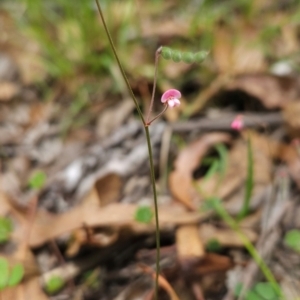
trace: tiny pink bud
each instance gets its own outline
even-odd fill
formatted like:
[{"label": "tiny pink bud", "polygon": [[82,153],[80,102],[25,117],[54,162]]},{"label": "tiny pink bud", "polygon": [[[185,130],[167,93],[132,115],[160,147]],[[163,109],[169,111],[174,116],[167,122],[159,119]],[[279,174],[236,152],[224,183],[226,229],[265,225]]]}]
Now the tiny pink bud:
[{"label": "tiny pink bud", "polygon": [[233,129],[239,131],[244,127],[243,115],[237,115],[233,121],[232,120],[231,127]]},{"label": "tiny pink bud", "polygon": [[179,91],[175,89],[169,89],[162,95],[161,100],[162,103],[167,103],[167,105],[171,108],[175,107],[180,105],[180,101],[181,95],[180,91]]}]

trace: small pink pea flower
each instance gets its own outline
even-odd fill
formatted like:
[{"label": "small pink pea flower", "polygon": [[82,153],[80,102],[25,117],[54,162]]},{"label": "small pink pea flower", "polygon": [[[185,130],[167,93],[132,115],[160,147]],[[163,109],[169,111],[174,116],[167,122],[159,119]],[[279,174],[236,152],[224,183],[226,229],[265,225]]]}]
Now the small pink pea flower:
[{"label": "small pink pea flower", "polygon": [[233,129],[239,131],[244,127],[244,124],[243,115],[237,115],[233,121],[232,120],[231,127]]},{"label": "small pink pea flower", "polygon": [[180,105],[180,101],[181,95],[180,91],[179,91],[175,89],[169,89],[162,95],[161,100],[162,103],[167,103],[167,105],[171,108],[175,107]]}]

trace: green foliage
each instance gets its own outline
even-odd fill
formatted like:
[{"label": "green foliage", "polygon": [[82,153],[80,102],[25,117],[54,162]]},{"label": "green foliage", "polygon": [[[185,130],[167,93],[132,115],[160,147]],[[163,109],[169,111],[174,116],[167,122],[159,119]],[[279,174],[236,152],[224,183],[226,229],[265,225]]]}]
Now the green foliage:
[{"label": "green foliage", "polygon": [[12,223],[10,219],[5,217],[0,217],[0,244],[6,242],[9,238],[10,234],[12,231]]},{"label": "green foliage", "polygon": [[31,189],[35,189],[39,190],[40,189],[44,186],[46,179],[46,174],[42,171],[37,171],[31,176],[29,180],[28,185]]},{"label": "green foliage", "polygon": [[24,275],[24,268],[22,264],[17,264],[13,266],[11,270],[9,269],[9,265],[8,261],[4,258],[0,258],[0,290],[2,290],[7,287],[11,287],[15,286],[19,283],[20,283]]},{"label": "green foliage", "polygon": [[[228,152],[226,146],[223,144],[219,144],[215,145],[215,147],[216,152],[217,150],[218,157],[205,157],[202,161],[202,166],[208,167],[208,169],[203,179],[204,179],[203,185],[208,179],[209,179],[213,176],[218,175],[217,180],[215,188],[215,192],[217,193],[218,189],[224,178],[226,172],[227,166],[228,156]],[[195,183],[195,188],[198,190],[201,195],[202,192],[202,187],[196,184]],[[213,195],[203,195],[206,197],[215,196]],[[207,207],[207,202],[206,205]]]},{"label": "green foliage", "polygon": [[168,60],[171,59],[175,62],[179,62],[182,61],[186,63],[192,63],[197,62],[195,63],[200,63],[204,61],[208,54],[208,52],[206,51],[201,51],[196,53],[190,52],[181,52],[177,50],[169,48],[170,47],[162,47],[162,50],[161,54],[163,58]]},{"label": "green foliage", "polygon": [[[21,0],[24,12],[21,16],[16,17],[22,31],[29,36],[34,38],[38,43],[42,52],[42,60],[49,74],[54,77],[59,78],[69,78],[84,70],[85,73],[93,75],[102,73],[103,72],[110,73],[112,62],[112,55],[107,49],[107,40],[102,38],[104,32],[102,27],[99,22],[95,8],[95,2],[92,0],[78,1],[56,0],[51,1],[37,0]],[[108,6],[108,1],[102,0],[106,5],[106,15],[110,22],[114,22],[114,26],[117,36],[116,41],[119,46],[121,45],[125,48],[128,37],[129,15],[133,11],[127,8],[131,3],[120,3],[121,9],[125,9],[122,17],[117,20],[112,16],[112,9],[116,9],[117,5],[109,4]]]},{"label": "green foliage", "polygon": [[210,166],[204,177],[205,180],[207,180],[213,176],[213,175],[217,174],[221,177],[219,177],[220,181],[222,180],[225,174],[227,166],[228,154],[228,152],[224,144],[216,144],[215,148],[218,154],[218,158],[212,157],[207,157],[202,160],[202,165],[206,166]]},{"label": "green foliage", "polygon": [[[267,282],[260,282],[255,285],[255,286],[245,293],[245,299],[248,300],[279,300],[279,298],[276,292],[271,284]],[[236,297],[239,297],[242,291],[242,287],[243,287],[241,283],[240,283],[236,285],[235,292],[234,292]]]},{"label": "green foliage", "polygon": [[211,241],[210,239],[206,245],[206,249],[210,252],[219,252],[222,248],[222,247],[218,240],[216,239],[211,239]]},{"label": "green foliage", "polygon": [[9,265],[7,260],[3,258],[0,258],[0,290],[4,289],[7,285],[7,284],[9,277]]},{"label": "green foliage", "polygon": [[295,251],[300,252],[300,230],[294,229],[287,232],[284,237],[284,243],[289,247]]},{"label": "green foliage", "polygon": [[253,158],[253,154],[250,137],[249,137],[247,141],[247,176],[245,186],[245,195],[242,208],[238,215],[238,219],[240,220],[244,218],[249,212],[249,207],[254,185],[254,179],[253,164],[254,166]]},{"label": "green foliage", "polygon": [[222,200],[217,197],[213,197],[206,199],[204,203],[203,204],[203,208],[206,210],[218,210],[218,208],[222,208],[223,209],[221,201]]},{"label": "green foliage", "polygon": [[24,275],[24,268],[22,264],[18,263],[17,264],[13,266],[11,271],[9,279],[7,285],[11,287],[16,286],[22,279]]},{"label": "green foliage", "polygon": [[141,206],[136,210],[135,215],[135,220],[142,223],[150,223],[153,217],[153,212],[151,208],[147,206]]},{"label": "green foliage", "polygon": [[101,283],[101,282],[99,279],[100,274],[101,272],[99,268],[97,268],[93,270],[90,270],[84,273],[83,276],[84,285],[85,285],[91,288],[92,289],[97,289],[100,287]]},{"label": "green foliage", "polygon": [[54,294],[61,290],[65,284],[65,282],[62,277],[58,276],[53,276],[48,280],[46,284],[45,289],[48,294]]},{"label": "green foliage", "polygon": [[[216,197],[211,197],[205,201],[207,206],[214,210],[229,227],[236,232],[240,239],[243,243],[245,247],[256,263],[261,270],[268,282],[272,287],[276,294],[277,295],[281,295],[282,293],[279,286],[276,281],[275,277],[262,258],[254,246],[244,233],[241,230],[238,223],[231,217],[224,207],[220,199]],[[254,291],[253,293],[252,300],[255,300],[254,295]]]},{"label": "green foliage", "polygon": [[263,298],[261,299],[271,300],[278,299],[276,292],[270,283],[262,282],[260,282],[256,284],[254,288],[255,292]]}]

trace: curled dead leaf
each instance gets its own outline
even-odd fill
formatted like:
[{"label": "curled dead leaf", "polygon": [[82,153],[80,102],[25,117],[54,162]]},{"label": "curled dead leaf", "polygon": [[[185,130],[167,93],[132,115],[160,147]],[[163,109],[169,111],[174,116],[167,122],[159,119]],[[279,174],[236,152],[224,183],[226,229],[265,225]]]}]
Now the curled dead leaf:
[{"label": "curled dead leaf", "polygon": [[175,162],[175,169],[170,175],[169,179],[169,183],[171,191],[175,198],[185,205],[188,208],[192,210],[196,210],[197,199],[199,199],[198,193],[193,186],[193,181],[192,174],[198,165],[201,160],[211,147],[218,143],[226,143],[230,141],[230,135],[222,133],[211,133],[203,136],[199,139],[188,146],[180,152]]}]

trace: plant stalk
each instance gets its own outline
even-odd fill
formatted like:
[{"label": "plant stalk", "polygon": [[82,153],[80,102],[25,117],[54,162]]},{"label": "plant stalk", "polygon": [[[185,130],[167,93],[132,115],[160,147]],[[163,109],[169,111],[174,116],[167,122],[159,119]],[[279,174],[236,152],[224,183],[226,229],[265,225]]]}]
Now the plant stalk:
[{"label": "plant stalk", "polygon": [[155,173],[154,169],[153,158],[151,142],[150,138],[149,127],[145,125],[145,132],[147,141],[149,158],[150,166],[151,180],[153,192],[154,200],[155,219],[156,235],[156,267],[155,288],[155,299],[158,299],[158,284],[160,269],[160,235],[159,224],[158,207],[157,196],[155,180]]},{"label": "plant stalk", "polygon": [[103,25],[108,39],[115,58],[117,62],[119,68],[121,72],[123,78],[126,84],[128,91],[130,94],[134,102],[139,115],[144,125],[146,124],[144,119],[143,114],[140,108],[137,100],[133,92],[131,87],[119,58],[115,47],[109,30],[106,23],[99,1],[100,0],[95,0],[101,19]]},{"label": "plant stalk", "polygon": [[149,121],[153,106],[155,93],[156,88],[157,78],[158,64],[159,58],[162,48],[163,47],[159,47],[156,51],[155,56],[155,71],[154,75],[153,86],[152,95],[148,112],[146,118],[146,124],[150,124]]},{"label": "plant stalk", "polygon": [[[99,13],[107,36],[112,50],[123,78],[126,84],[128,90],[135,104],[137,111],[145,129],[146,138],[147,142],[149,156],[150,170],[152,187],[153,191],[154,201],[155,219],[156,233],[156,267],[155,290],[155,299],[158,300],[158,284],[160,268],[160,238],[159,223],[158,210],[157,195],[155,181],[155,175],[153,159],[152,149],[148,124],[146,123],[142,112],[140,108],[133,92],[130,85],[124,70],[120,61],[115,47],[109,31],[105,21],[103,13],[100,5],[99,0],[95,0],[96,2]],[[157,72],[157,68],[158,60],[161,49],[160,47],[156,52],[155,67],[155,73],[153,91],[148,116],[150,116],[153,104],[156,84]]]}]

